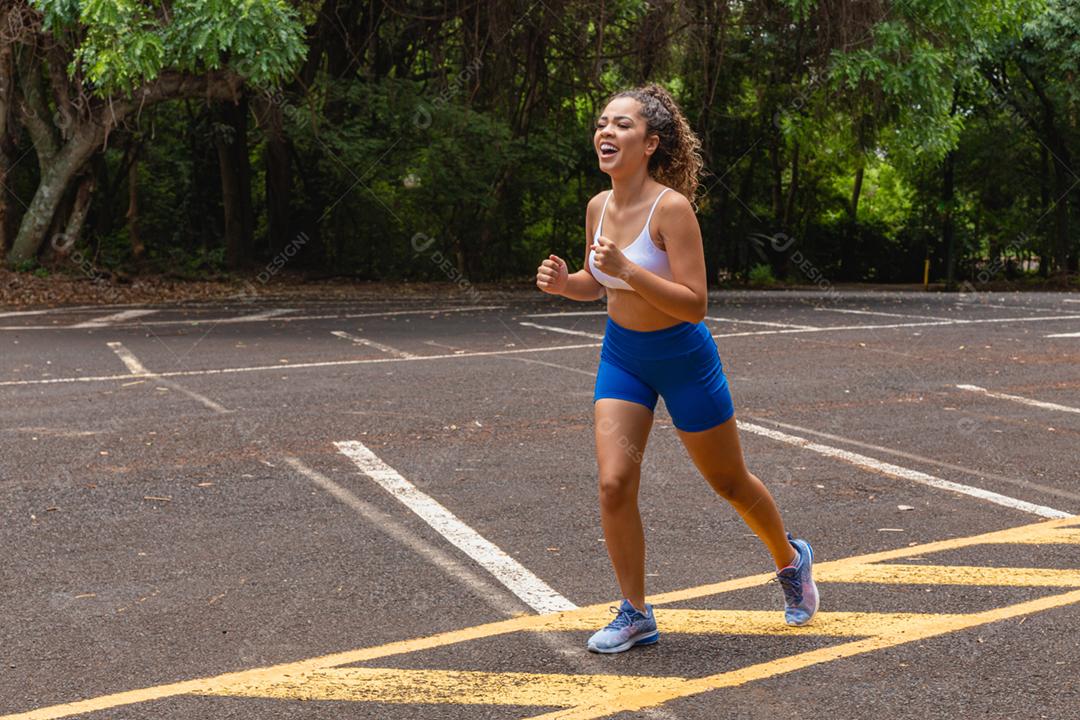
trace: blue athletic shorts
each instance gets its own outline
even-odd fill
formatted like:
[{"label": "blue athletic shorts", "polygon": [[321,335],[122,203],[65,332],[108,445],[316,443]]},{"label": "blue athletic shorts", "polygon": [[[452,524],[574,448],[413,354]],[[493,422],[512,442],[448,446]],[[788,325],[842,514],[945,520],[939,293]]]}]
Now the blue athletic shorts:
[{"label": "blue athletic shorts", "polygon": [[692,432],[704,430],[727,421],[734,413],[733,403],[716,344],[704,322],[694,323],[684,322],[657,331],[635,331],[617,324],[609,316],[604,334],[594,392],[594,403],[601,398],[616,398],[641,404],[653,411],[661,395],[677,429]]}]

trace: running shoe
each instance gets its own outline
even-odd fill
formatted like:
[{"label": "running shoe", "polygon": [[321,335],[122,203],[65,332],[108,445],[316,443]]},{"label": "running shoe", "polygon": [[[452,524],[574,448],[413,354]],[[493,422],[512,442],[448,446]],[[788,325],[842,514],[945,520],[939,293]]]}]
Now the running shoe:
[{"label": "running shoe", "polygon": [[644,645],[657,643],[659,636],[651,604],[646,604],[646,613],[641,613],[629,601],[624,599],[618,608],[613,606],[609,609],[617,615],[606,627],[594,633],[587,643],[588,650],[599,653],[616,653],[625,651],[636,645]]},{"label": "running shoe", "polygon": [[796,564],[783,567],[770,582],[775,581],[781,585],[785,598],[785,620],[788,625],[798,626],[807,624],[818,609],[819,599],[817,588],[812,578],[813,551],[809,543],[801,539],[795,539],[788,531],[787,538],[797,552]]}]

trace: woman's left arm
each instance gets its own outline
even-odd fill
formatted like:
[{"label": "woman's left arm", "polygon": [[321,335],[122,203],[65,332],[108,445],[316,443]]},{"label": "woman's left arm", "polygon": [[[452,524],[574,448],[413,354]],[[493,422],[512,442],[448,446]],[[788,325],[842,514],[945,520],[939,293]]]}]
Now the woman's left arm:
[{"label": "woman's left arm", "polygon": [[671,269],[673,280],[667,280],[628,260],[623,278],[639,295],[663,312],[694,324],[703,320],[707,312],[707,286],[703,243],[699,223],[689,200],[680,193],[673,192],[665,195],[655,212],[652,225],[655,233],[663,239]]}]

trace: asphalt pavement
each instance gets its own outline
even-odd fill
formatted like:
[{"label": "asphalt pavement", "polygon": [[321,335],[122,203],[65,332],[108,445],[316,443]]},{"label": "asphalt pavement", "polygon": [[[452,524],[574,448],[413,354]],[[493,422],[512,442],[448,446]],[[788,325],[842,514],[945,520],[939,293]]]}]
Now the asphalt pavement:
[{"label": "asphalt pavement", "polygon": [[786,627],[767,549],[696,472],[661,401],[644,457],[641,504],[648,542],[647,582],[662,634],[659,644],[614,656],[591,655],[583,645],[619,597],[600,529],[591,398],[605,319],[604,302],[579,303],[534,292],[478,292],[347,301],[245,301],[0,311],[0,718],[734,718],[1077,718],[1080,688],[1080,295],[1043,293],[713,292],[708,317],[731,387],[748,467],[770,487],[790,531],[814,544],[822,610],[807,628]]}]

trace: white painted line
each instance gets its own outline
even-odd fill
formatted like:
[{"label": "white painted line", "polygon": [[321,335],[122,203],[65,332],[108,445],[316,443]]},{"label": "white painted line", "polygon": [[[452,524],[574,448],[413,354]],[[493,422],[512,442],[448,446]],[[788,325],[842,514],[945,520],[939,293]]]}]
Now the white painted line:
[{"label": "white painted line", "polygon": [[85,305],[75,306],[60,306],[58,307],[34,310],[12,311],[0,313],[0,317],[9,317],[76,312],[88,312],[90,311],[99,312],[103,310],[130,307],[145,307],[145,303],[130,303],[124,304]]},{"label": "white painted line", "polygon": [[[369,364],[387,362],[410,362],[492,356],[522,353],[545,352],[600,347],[602,343],[584,343],[561,346],[522,348],[518,349],[418,356],[411,358],[373,358],[323,361],[302,363],[236,367],[215,369],[175,371],[153,374],[156,377],[193,376],[288,370]],[[719,338],[857,330],[884,329],[961,324],[975,324],[999,322],[1013,322],[1014,318],[994,318],[992,319],[966,320],[879,325],[867,325],[824,327],[804,330],[798,329],[780,329],[718,334],[712,334],[712,338]],[[132,375],[108,375],[24,380],[0,381],[0,387],[91,382],[105,382],[131,379]],[[1022,318],[1018,321],[1048,321],[1066,319],[1080,319],[1080,314],[1057,317]],[[0,330],[17,330],[25,328],[0,326]],[[581,333],[600,340],[600,335]],[[292,318],[281,318],[286,322]],[[578,335],[578,331],[568,331]]]},{"label": "white painted line", "polygon": [[332,335],[351,341],[356,344],[359,344],[371,347],[392,355],[403,358],[415,358],[420,356],[404,351],[343,331],[331,331]]},{"label": "white painted line", "polygon": [[128,320],[158,312],[157,310],[149,309],[133,309],[93,319],[80,323],[68,326],[69,329],[103,327]]},{"label": "white painted line", "polygon": [[[761,321],[715,317],[710,317],[704,319],[719,322],[736,323],[757,325],[786,328],[813,329],[817,329],[815,326],[796,324]],[[540,317],[601,316],[609,314],[606,310],[600,310],[596,311],[585,311],[563,312],[541,313],[523,315],[520,317]]]},{"label": "white painted line", "polygon": [[955,387],[963,390],[980,393],[993,398],[1008,400],[1033,407],[1064,412],[1080,414],[1080,408],[1073,407],[1064,405],[1027,398],[1020,396],[991,391],[983,387],[972,385],[960,384]]},{"label": "white painted line", "polygon": [[577,606],[550,587],[526,568],[464,523],[438,502],[418,489],[358,441],[334,442],[336,448],[354,462],[362,472],[400,501],[456,547],[474,560],[525,603],[541,614],[575,609]]},{"label": "white painted line", "polygon": [[974,476],[984,480],[989,479],[1014,485],[1030,490],[1034,490],[1080,503],[1080,493],[1070,491],[1051,486],[963,466],[909,452],[863,442],[845,437],[767,418],[749,418],[757,422],[763,422],[775,426],[820,437],[854,446],[903,458],[917,462],[939,467]]},{"label": "white painted line", "polygon": [[329,493],[357,513],[370,525],[411,550],[474,592],[492,607],[509,616],[520,614],[520,606],[501,590],[475,571],[447,553],[418,536],[398,521],[324,475],[308,467],[295,457],[285,456],[283,461],[313,483]]},{"label": "white painted line", "polygon": [[1068,303],[1080,303],[1080,299],[1063,299],[1063,302]]},{"label": "white painted line", "polygon": [[[419,314],[435,314],[483,310],[504,309],[506,305],[496,306],[477,306],[377,312],[280,317],[278,311],[269,311],[237,317],[147,321],[139,325],[167,326],[172,325],[226,324],[271,321],[290,322],[307,320],[344,319]],[[23,330],[46,330],[69,329],[82,326],[61,326],[47,325],[45,326],[0,326],[0,330],[18,331]],[[282,312],[292,312],[295,310],[285,310]],[[147,312],[159,312],[156,310]]]},{"label": "white painted line", "polygon": [[532,327],[548,331],[571,335],[602,339],[603,335],[599,334],[550,326],[540,325],[535,323],[522,321],[518,323],[523,326]]},{"label": "white painted line", "polygon": [[545,317],[578,316],[591,316],[606,315],[608,314],[607,310],[597,310],[593,311],[578,311],[560,312],[538,313],[521,315],[521,317]]},{"label": "white painted line", "polygon": [[738,422],[738,427],[753,433],[808,450],[829,457],[835,458],[873,472],[971,496],[1010,508],[1049,518],[1072,517],[1074,514],[1021,500],[983,489],[946,480],[924,473],[877,460],[873,458],[838,448],[817,443],[798,436],[794,436],[751,423]]},{"label": "white painted line", "polygon": [[209,398],[182,386],[146,369],[138,358],[120,342],[110,342],[106,344],[115,352],[131,373],[128,377],[134,376],[151,378],[199,402],[213,411],[224,414],[231,411]]},{"label": "white painted line", "polygon": [[148,375],[154,375],[142,365],[141,361],[120,342],[109,342],[107,344],[121,360],[128,369],[131,374]]},{"label": "white painted line", "polygon": [[815,326],[796,324],[761,321],[745,320],[730,318],[708,316],[704,319],[712,321],[730,323],[758,325],[785,328],[789,328],[809,330],[817,330],[821,328]]},{"label": "white painted line", "polygon": [[292,312],[296,312],[296,309],[286,308],[277,308],[250,315],[242,316],[230,319],[233,322],[254,322],[263,321],[275,318],[281,315]]},{"label": "white painted line", "polygon": [[46,314],[55,313],[58,309],[42,309],[44,310],[20,311],[13,311],[0,313],[0,317],[16,317]]},{"label": "white painted line", "polygon": [[[253,372],[277,372],[300,369],[349,366],[393,362],[410,362],[531,353],[599,347],[601,343],[585,343],[571,345],[542,347],[520,348],[505,350],[418,356],[411,358],[384,357],[285,364],[194,370],[170,371],[146,374],[147,377],[161,378],[187,376],[220,375]],[[0,381],[0,387],[11,386],[92,382],[106,382],[120,380],[129,380],[138,375],[109,375],[107,376],[83,376],[30,380]]]},{"label": "white painted line", "polygon": [[1080,337],[1080,332],[1075,333],[1051,334],[1044,336],[1050,338],[1073,338]]},{"label": "white painted line", "polygon": [[894,317],[933,320],[952,322],[956,319],[937,316],[929,316],[913,314],[894,313],[890,312],[847,309],[824,307],[815,307],[815,311],[823,311],[850,314]]},{"label": "white painted line", "polygon": [[713,334],[714,338],[785,334],[796,334],[818,332],[848,331],[909,328],[961,325],[988,324],[1015,322],[1045,322],[1063,320],[1080,320],[1080,315],[1062,315],[1060,316],[962,319],[908,323],[868,325],[828,326],[810,329],[785,329],[719,334]]}]

